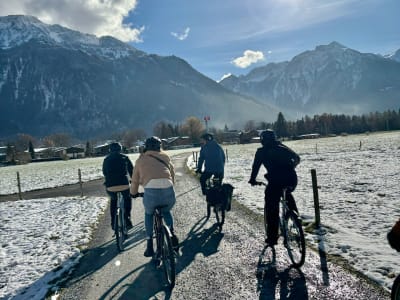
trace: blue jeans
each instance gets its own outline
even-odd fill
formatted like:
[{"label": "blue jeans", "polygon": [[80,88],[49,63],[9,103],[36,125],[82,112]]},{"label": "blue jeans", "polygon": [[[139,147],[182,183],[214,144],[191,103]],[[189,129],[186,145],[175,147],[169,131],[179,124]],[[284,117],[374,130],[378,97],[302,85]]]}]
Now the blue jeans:
[{"label": "blue jeans", "polygon": [[144,191],[143,203],[145,211],[145,227],[147,238],[152,238],[153,234],[153,216],[156,206],[168,205],[162,209],[162,211],[166,225],[173,231],[173,218],[170,210],[171,210],[174,205],[176,201],[175,192],[172,186],[168,188],[159,189],[151,188],[145,188]]}]

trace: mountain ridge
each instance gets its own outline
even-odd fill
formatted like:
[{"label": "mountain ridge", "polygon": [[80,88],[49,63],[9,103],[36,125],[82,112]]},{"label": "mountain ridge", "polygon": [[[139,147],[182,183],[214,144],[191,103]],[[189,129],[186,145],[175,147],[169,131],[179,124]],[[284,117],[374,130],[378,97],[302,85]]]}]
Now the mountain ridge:
[{"label": "mountain ridge", "polygon": [[225,87],[241,94],[251,96],[262,102],[277,106],[281,110],[295,114],[312,114],[333,113],[358,114],[367,113],[378,110],[399,109],[400,91],[400,62],[378,55],[367,53],[363,53],[347,47],[337,42],[333,42],[327,45],[319,45],[313,50],[306,51],[297,55],[292,60],[285,62],[268,64],[252,70],[246,75],[227,77],[219,83]]},{"label": "mountain ridge", "polygon": [[268,105],[260,103],[249,97],[236,94],[195,70],[189,63],[175,56],[160,56],[143,52],[111,37],[97,37],[81,33],[56,25],[47,25],[33,17],[19,16],[0,17],[0,30],[7,33],[0,36],[0,120],[3,125],[0,130],[0,137],[21,133],[41,136],[64,131],[80,138],[88,138],[100,135],[106,135],[131,128],[142,128],[150,133],[153,125],[161,120],[177,123],[183,122],[186,117],[193,116],[201,118],[206,115],[211,115],[211,126],[222,127],[226,124],[230,127],[240,127],[245,122],[250,119],[271,121],[276,118],[277,111]]}]

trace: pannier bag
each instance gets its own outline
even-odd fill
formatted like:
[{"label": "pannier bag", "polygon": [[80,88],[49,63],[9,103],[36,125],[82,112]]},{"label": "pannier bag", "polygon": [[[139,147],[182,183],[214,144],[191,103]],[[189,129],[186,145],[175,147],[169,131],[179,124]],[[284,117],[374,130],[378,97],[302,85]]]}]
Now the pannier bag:
[{"label": "pannier bag", "polygon": [[230,211],[231,209],[231,204],[233,191],[234,187],[230,184],[225,183],[221,185],[223,186],[214,186],[210,188],[206,191],[206,200],[211,206],[222,205],[222,206],[226,211]]}]

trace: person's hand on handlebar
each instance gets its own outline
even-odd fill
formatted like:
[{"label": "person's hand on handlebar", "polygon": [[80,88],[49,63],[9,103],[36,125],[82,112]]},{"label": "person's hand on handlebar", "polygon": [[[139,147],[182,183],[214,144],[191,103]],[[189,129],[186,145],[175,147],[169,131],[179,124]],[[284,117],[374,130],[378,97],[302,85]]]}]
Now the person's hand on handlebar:
[{"label": "person's hand on handlebar", "polygon": [[134,195],[130,194],[131,198],[134,198],[143,197],[144,193],[137,193]]},{"label": "person's hand on handlebar", "polygon": [[251,179],[247,182],[250,184],[251,184],[251,186],[261,185],[265,185],[265,183],[256,181],[255,179]]}]

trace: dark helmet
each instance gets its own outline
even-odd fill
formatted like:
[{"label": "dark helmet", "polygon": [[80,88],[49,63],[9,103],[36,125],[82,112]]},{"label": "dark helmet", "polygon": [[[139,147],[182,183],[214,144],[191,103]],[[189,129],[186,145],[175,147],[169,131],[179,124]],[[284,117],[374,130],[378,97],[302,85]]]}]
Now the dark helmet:
[{"label": "dark helmet", "polygon": [[111,142],[113,143],[109,144],[109,148],[110,152],[120,152],[122,149],[122,147],[120,143],[116,142]]},{"label": "dark helmet", "polygon": [[161,147],[161,139],[155,136],[153,136],[149,138],[145,141],[145,148],[146,152],[148,150],[159,151]]},{"label": "dark helmet", "polygon": [[265,145],[270,144],[276,142],[276,136],[273,130],[269,129],[265,130],[260,134],[260,140],[261,144],[265,146]]},{"label": "dark helmet", "polygon": [[200,137],[203,139],[207,141],[210,141],[214,139],[213,135],[210,133],[205,133]]}]

